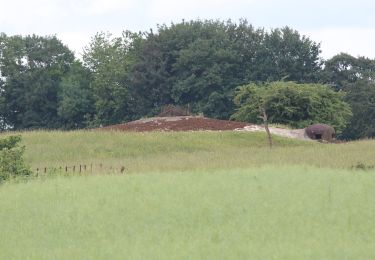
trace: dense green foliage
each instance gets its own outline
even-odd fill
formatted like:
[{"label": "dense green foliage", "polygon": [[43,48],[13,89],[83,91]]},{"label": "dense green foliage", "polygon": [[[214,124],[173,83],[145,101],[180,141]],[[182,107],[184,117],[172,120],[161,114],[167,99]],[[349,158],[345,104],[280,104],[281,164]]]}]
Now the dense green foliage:
[{"label": "dense green foliage", "polygon": [[[346,99],[355,111],[355,120],[350,121],[345,132],[345,138],[373,137],[372,131],[363,131],[359,129],[370,128],[360,123],[369,121],[368,114],[372,109],[370,100],[360,111],[354,101],[358,95],[372,94],[372,83],[375,79],[375,60],[364,57],[353,57],[343,52],[326,61],[320,57],[320,45],[288,27],[278,28],[267,31],[262,28],[256,28],[243,19],[238,22],[211,20],[192,20],[169,25],[159,25],[155,31],[142,32],[136,33],[125,31],[121,36],[113,37],[108,33],[97,33],[84,50],[82,62],[75,60],[73,53],[54,36],[9,36],[0,33],[0,129],[68,129],[85,128],[124,122],[158,114],[163,106],[171,104],[189,106],[193,113],[202,114],[208,117],[227,119],[235,112],[234,93],[237,86],[249,84],[266,85],[271,82],[284,81],[313,84],[318,83],[332,85],[336,91],[347,92]],[[363,86],[365,81],[368,87],[356,87],[357,83]],[[341,130],[343,123],[334,122]],[[297,123],[290,123],[295,126],[304,125]],[[321,108],[326,111],[333,107]]]},{"label": "dense green foliage", "polygon": [[324,81],[326,83],[331,84],[338,90],[346,90],[354,83],[361,80],[375,81],[375,61],[364,57],[360,57],[356,58],[350,55],[342,53],[335,56],[329,60],[325,62],[325,66],[322,72],[321,81]]},{"label": "dense green foliage", "polygon": [[375,137],[375,128],[374,124],[375,118],[375,83],[375,61],[364,57],[360,57],[356,58],[347,54],[341,53],[326,62],[324,70],[322,72],[321,80],[332,85],[336,90],[347,92],[345,99],[350,105],[353,112],[353,116],[342,136],[347,139],[353,139],[369,137]]},{"label": "dense green foliage", "polygon": [[354,83],[348,84],[344,86],[348,89],[347,94],[345,99],[350,105],[352,109],[353,115],[348,127],[345,130],[343,134],[345,138],[350,139],[356,139],[370,137],[375,137],[375,83],[367,80],[361,80]]},{"label": "dense green foliage", "polygon": [[0,140],[0,183],[3,181],[8,180],[17,176],[27,176],[31,174],[31,170],[29,168],[24,162],[23,156],[25,148],[18,146],[21,140],[21,136],[10,136]]},{"label": "dense green foliage", "polygon": [[67,129],[82,128],[92,124],[93,119],[95,112],[93,91],[92,90],[91,78],[87,69],[83,67],[80,62],[75,62],[71,67],[69,72],[63,77],[60,86],[58,109],[58,115],[63,128]]},{"label": "dense green foliage", "polygon": [[130,66],[134,62],[132,57],[140,36],[129,32],[124,32],[121,37],[116,37],[112,39],[110,35],[102,33],[97,34],[92,40],[88,47],[85,48],[83,59],[85,66],[89,71],[91,76],[92,94],[94,96],[95,112],[93,123],[97,125],[102,124],[107,125],[128,120],[132,118],[132,112],[130,109],[131,98],[129,94],[129,86],[128,82]]},{"label": "dense green foliage", "polygon": [[7,36],[1,33],[0,38],[0,69],[3,80],[0,93],[0,117],[5,125],[10,126],[14,129],[49,128],[58,128],[62,126],[58,113],[60,85],[63,77],[68,73],[70,67],[74,60],[73,53],[54,36],[50,37],[30,36]]},{"label": "dense green foliage", "polygon": [[160,26],[157,33],[151,32],[147,34],[146,40],[139,51],[139,60],[134,64],[131,81],[131,87],[135,96],[139,102],[141,114],[154,113],[158,111],[162,105],[169,104],[189,105],[194,112],[201,112],[210,117],[227,119],[233,112],[233,91],[236,86],[252,82],[275,80],[286,78],[300,82],[317,80],[317,75],[320,69],[319,46],[307,38],[301,37],[299,33],[287,27],[266,32],[262,29],[257,29],[245,21],[235,24],[231,22],[209,21],[192,21],[166,26]]},{"label": "dense green foliage", "polygon": [[108,34],[98,33],[84,50],[83,61],[84,69],[79,62],[74,62],[73,54],[54,37],[27,36],[27,37],[2,35],[0,52],[1,90],[0,99],[2,128],[24,129],[37,128],[76,128],[117,123],[149,115],[156,115],[162,106],[169,104],[189,105],[193,112],[202,113],[210,117],[228,119],[233,112],[233,91],[236,86],[252,82],[275,80],[285,78],[299,82],[316,81],[320,70],[319,45],[287,27],[268,32],[262,29],[257,29],[244,20],[237,23],[206,20],[200,20],[159,26],[156,32],[135,33],[125,32],[119,37],[112,37]]},{"label": "dense green foliage", "polygon": [[231,118],[240,121],[245,121],[255,123],[260,123],[260,108],[265,108],[270,123],[279,123],[288,125],[298,128],[303,128],[311,124],[318,123],[325,123],[333,126],[339,134],[344,129],[351,116],[351,111],[349,105],[343,101],[343,94],[334,91],[327,86],[319,84],[299,84],[292,82],[272,82],[264,86],[253,84],[238,87],[235,96],[235,103],[239,108]]}]

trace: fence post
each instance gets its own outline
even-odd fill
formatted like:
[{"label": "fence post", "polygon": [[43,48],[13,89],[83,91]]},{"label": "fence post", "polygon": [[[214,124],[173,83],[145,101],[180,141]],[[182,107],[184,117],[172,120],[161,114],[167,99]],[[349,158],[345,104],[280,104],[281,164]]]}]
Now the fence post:
[{"label": "fence post", "polygon": [[[90,169],[87,169],[88,167],[88,165],[84,165],[80,164],[79,166],[79,170],[78,169],[78,164],[77,167],[77,172],[81,173],[90,170],[91,174],[93,171],[93,165],[92,163],[89,165]],[[120,173],[125,173],[126,168],[124,167],[126,166],[122,166],[119,168],[112,166],[108,166],[108,171],[106,170],[107,173],[110,174],[110,172],[115,172],[119,170],[120,170]],[[76,165],[72,166],[71,166],[66,165],[65,167],[61,166],[57,166],[56,168],[52,168],[56,170],[58,169],[61,171],[65,170],[66,173],[68,173],[68,169],[71,167],[72,167],[72,171],[75,172],[76,170]],[[36,168],[36,176],[39,176],[39,173],[47,173],[48,167],[43,167],[39,168],[40,167]],[[102,172],[104,168],[105,169],[102,163],[99,164],[100,170]]]}]

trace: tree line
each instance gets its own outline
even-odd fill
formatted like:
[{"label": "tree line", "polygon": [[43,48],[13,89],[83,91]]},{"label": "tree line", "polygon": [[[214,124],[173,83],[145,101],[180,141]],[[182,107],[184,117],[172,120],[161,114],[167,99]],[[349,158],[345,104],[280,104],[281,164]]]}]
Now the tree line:
[{"label": "tree line", "polygon": [[[70,129],[87,128],[118,123],[158,114],[163,105],[189,105],[193,113],[202,113],[208,117],[223,119],[234,118],[245,110],[238,97],[240,88],[249,84],[260,86],[271,86],[273,82],[289,83],[289,88],[297,90],[299,85],[309,85],[307,99],[314,103],[314,95],[328,95],[324,102],[314,108],[327,112],[331,116],[323,115],[327,124],[335,120],[340,123],[343,138],[353,139],[375,136],[375,60],[364,57],[355,57],[341,53],[328,60],[321,59],[321,45],[289,27],[278,28],[268,31],[262,28],[256,28],[244,20],[238,22],[211,20],[195,20],[158,26],[156,31],[136,32],[124,31],[120,37],[113,37],[107,33],[97,33],[85,48],[81,59],[76,58],[74,53],[55,36],[10,36],[0,33],[0,129]],[[307,122],[319,121],[319,116],[312,120],[298,118],[298,114],[289,114],[288,122]],[[332,106],[339,99],[348,105],[351,112],[341,116],[340,106]],[[277,92],[284,97],[282,107],[295,106],[284,90]],[[250,116],[237,117],[238,120],[252,120]],[[274,122],[283,117],[279,115],[272,117]],[[324,92],[322,86],[337,94]],[[292,95],[301,96],[298,91]],[[303,126],[298,123],[289,124]]]}]

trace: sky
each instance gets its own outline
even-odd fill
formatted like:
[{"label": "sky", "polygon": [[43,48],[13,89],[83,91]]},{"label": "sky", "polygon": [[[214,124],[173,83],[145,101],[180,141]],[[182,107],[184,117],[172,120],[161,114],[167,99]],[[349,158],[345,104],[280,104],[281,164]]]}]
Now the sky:
[{"label": "sky", "polygon": [[196,19],[215,19],[236,21],[243,18],[256,27],[261,27],[267,30],[287,26],[297,30],[317,43],[321,43],[322,57],[328,59],[341,52],[345,52],[355,56],[364,56],[375,59],[375,0],[369,0],[227,0],[102,0],[0,0],[0,31],[10,35],[20,34],[25,35],[32,34],[43,35],[56,35],[78,55],[82,54],[83,47],[89,44],[91,38],[98,32],[109,32],[116,36],[121,35],[122,30],[141,31],[147,31],[151,28],[156,28],[157,24],[167,24],[179,22],[183,19],[187,20]]}]

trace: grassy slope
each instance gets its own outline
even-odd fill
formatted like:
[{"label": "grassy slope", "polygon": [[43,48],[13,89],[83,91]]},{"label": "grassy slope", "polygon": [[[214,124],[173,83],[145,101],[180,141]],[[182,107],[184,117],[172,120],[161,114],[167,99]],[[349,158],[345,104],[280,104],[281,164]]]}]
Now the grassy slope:
[{"label": "grassy slope", "polygon": [[352,171],[347,169],[359,162],[369,166],[375,165],[375,141],[366,141],[336,145],[327,145],[277,138],[277,147],[271,151],[266,147],[264,134],[223,132],[219,133],[202,132],[198,133],[147,133],[143,134],[107,132],[34,132],[23,134],[24,143],[27,147],[26,160],[34,167],[85,163],[104,164],[110,166],[125,165],[128,173],[149,173],[145,174],[108,175],[40,179],[25,183],[0,185],[0,259],[62,259],[71,258],[102,259],[127,257],[131,259],[249,259],[373,259],[375,255],[375,171]]},{"label": "grassy slope", "polygon": [[271,151],[267,147],[265,134],[260,133],[219,132],[165,133],[149,133],[89,132],[78,131],[80,132],[33,132],[23,134],[24,142],[27,148],[26,153],[26,159],[33,167],[60,166],[79,164],[102,164],[115,167],[125,166],[128,173],[142,172],[194,170],[213,170],[227,168],[245,168],[264,165],[313,165],[319,167],[348,168],[359,163],[367,165],[375,165],[375,141],[366,141],[332,145],[324,145],[311,142],[280,138],[275,137],[277,146]]}]

